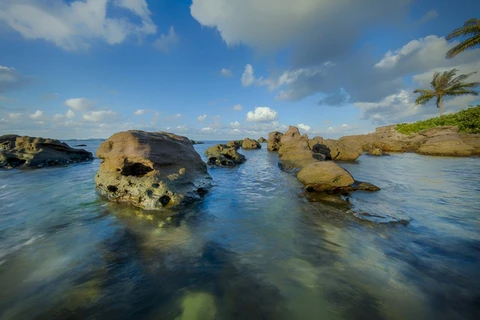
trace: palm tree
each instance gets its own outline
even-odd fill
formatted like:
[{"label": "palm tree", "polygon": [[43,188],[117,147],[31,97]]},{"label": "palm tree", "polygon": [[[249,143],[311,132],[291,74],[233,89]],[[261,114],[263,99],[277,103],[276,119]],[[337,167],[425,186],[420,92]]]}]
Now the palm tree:
[{"label": "palm tree", "polygon": [[413,93],[420,93],[420,96],[415,100],[416,104],[422,105],[436,97],[436,104],[440,111],[440,116],[443,116],[443,96],[449,96],[472,95],[478,96],[478,92],[470,89],[480,86],[480,82],[463,83],[463,81],[477,72],[461,75],[455,77],[458,70],[457,69],[453,69],[442,73],[434,72],[433,79],[431,82],[431,86],[434,90],[420,89],[416,89]]},{"label": "palm tree", "polygon": [[467,20],[463,26],[464,27],[457,28],[446,37],[447,40],[461,36],[469,36],[471,37],[457,45],[448,51],[446,55],[447,58],[451,58],[464,51],[470,48],[480,45],[480,19],[472,18],[474,19]]}]

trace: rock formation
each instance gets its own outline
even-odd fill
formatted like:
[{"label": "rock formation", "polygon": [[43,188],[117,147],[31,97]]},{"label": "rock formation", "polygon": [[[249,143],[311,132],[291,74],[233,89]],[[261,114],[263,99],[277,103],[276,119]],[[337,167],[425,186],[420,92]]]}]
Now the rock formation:
[{"label": "rock formation", "polygon": [[207,163],[210,165],[227,166],[234,166],[242,163],[246,161],[245,156],[237,152],[238,147],[235,143],[233,146],[218,144],[211,147],[206,150],[205,153],[208,157]]},{"label": "rock formation", "polygon": [[278,150],[280,147],[281,143],[281,139],[283,135],[283,133],[276,131],[269,133],[267,143],[267,149],[270,151],[278,151]]},{"label": "rock formation", "polygon": [[133,130],[114,134],[101,144],[96,155],[103,160],[95,177],[95,183],[98,192],[113,201],[128,202],[138,207],[146,209],[157,209],[176,206],[199,199],[206,194],[211,185],[211,178],[207,171],[206,165],[201,159],[200,155],[195,151],[191,142],[188,138],[165,132],[148,132]]},{"label": "rock formation", "polygon": [[261,147],[260,143],[257,141],[253,139],[245,138],[242,143],[242,149],[260,149]]},{"label": "rock formation", "polygon": [[0,136],[0,168],[27,167],[40,167],[58,165],[63,165],[73,163],[93,160],[93,154],[85,150],[72,148],[67,144],[54,139],[47,139],[35,137],[11,135]]},{"label": "rock formation", "polygon": [[268,141],[264,138],[262,137],[261,137],[257,140],[259,143],[264,143]]}]

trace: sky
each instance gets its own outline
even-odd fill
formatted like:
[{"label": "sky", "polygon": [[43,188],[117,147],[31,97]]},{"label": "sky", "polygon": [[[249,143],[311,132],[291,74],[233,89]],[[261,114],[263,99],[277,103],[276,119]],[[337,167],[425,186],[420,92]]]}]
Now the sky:
[{"label": "sky", "polygon": [[[433,73],[457,68],[461,74],[480,70],[480,48],[464,52],[452,59],[445,59],[445,53],[462,39],[446,41],[446,35],[480,12],[480,1],[468,0],[155,0],[0,0],[0,134],[14,134],[66,139],[107,138],[115,132],[128,130],[167,131],[198,140],[222,140],[266,137],[270,131],[285,131],[289,125],[297,126],[303,134],[328,138],[372,132],[378,126],[424,119],[440,114],[433,101],[423,106],[415,105],[414,88],[428,88]],[[444,100],[444,112],[451,113],[480,103],[476,96],[461,96]],[[480,81],[478,72],[468,80]]]}]

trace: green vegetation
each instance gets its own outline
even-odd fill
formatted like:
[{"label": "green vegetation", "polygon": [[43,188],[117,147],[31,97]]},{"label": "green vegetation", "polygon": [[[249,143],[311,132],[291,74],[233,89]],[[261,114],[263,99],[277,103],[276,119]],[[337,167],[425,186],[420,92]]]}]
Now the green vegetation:
[{"label": "green vegetation", "polygon": [[473,72],[468,74],[456,76],[457,69],[453,69],[442,73],[434,72],[433,79],[431,82],[431,86],[434,90],[424,89],[416,89],[413,93],[420,93],[420,96],[416,99],[416,103],[422,105],[434,98],[436,98],[436,104],[440,111],[440,116],[443,116],[443,96],[479,95],[477,91],[471,89],[480,85],[480,82],[474,82],[468,83],[462,82],[477,72]]},{"label": "green vegetation", "polygon": [[445,38],[448,40],[462,36],[471,36],[465,40],[457,45],[447,52],[446,57],[451,58],[468,49],[473,48],[480,45],[480,19],[473,18],[465,22],[465,24],[461,27],[456,29]]},{"label": "green vegetation", "polygon": [[420,121],[413,123],[403,123],[396,126],[397,131],[404,134],[409,134],[416,133],[420,131],[440,126],[458,126],[460,132],[467,133],[480,133],[480,104],[475,107],[471,107],[456,113],[428,119],[424,121]]}]

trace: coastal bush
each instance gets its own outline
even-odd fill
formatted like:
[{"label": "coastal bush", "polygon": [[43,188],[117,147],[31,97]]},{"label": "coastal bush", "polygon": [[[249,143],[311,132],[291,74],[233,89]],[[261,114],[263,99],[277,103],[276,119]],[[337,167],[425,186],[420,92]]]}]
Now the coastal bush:
[{"label": "coastal bush", "polygon": [[432,118],[422,121],[418,121],[414,123],[405,123],[397,124],[396,129],[399,132],[407,135],[428,129],[440,126],[457,126],[460,132],[467,133],[480,133],[480,104],[475,107],[471,107],[453,114],[449,114],[438,117]]}]

